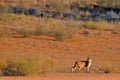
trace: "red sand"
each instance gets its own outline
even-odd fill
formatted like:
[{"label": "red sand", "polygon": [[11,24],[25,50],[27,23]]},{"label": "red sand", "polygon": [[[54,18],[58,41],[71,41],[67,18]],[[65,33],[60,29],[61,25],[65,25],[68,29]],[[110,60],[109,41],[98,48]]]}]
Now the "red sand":
[{"label": "red sand", "polygon": [[93,61],[93,65],[100,65],[108,63],[109,64],[115,65],[119,65],[120,67],[120,34],[113,34],[107,31],[103,31],[101,34],[97,34],[92,31],[91,31],[89,35],[82,35],[84,34],[76,35],[73,39],[62,41],[56,41],[54,37],[42,36],[35,36],[28,38],[22,38],[15,36],[11,38],[0,38],[0,56],[1,58],[5,58],[8,56],[18,56],[20,57],[29,56],[27,55],[31,56],[39,54],[43,54],[51,57],[54,59],[59,63],[62,63],[57,65],[60,67],[57,67],[60,74],[56,73],[57,74],[50,74],[37,76],[21,77],[0,77],[0,80],[120,80],[120,75],[118,74],[95,74],[91,73],[87,74],[75,73],[67,73],[70,72],[70,69],[74,62],[74,61],[78,60],[82,60],[89,56],[91,57]]}]

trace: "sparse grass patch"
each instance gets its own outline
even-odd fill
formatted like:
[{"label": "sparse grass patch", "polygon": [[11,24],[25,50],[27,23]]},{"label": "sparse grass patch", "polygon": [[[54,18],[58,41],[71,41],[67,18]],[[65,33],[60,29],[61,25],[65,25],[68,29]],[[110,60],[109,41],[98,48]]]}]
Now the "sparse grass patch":
[{"label": "sparse grass patch", "polygon": [[101,22],[96,22],[97,28],[100,30],[106,30],[113,29],[117,26],[115,24],[106,22],[104,21],[99,21]]},{"label": "sparse grass patch", "polygon": [[103,71],[105,73],[119,73],[120,72],[119,67],[120,66],[116,66],[118,65],[108,63],[108,64],[101,65],[103,66],[100,68],[100,71]]},{"label": "sparse grass patch", "polygon": [[0,38],[7,38],[11,36],[11,32],[8,30],[0,30]]},{"label": "sparse grass patch", "polygon": [[108,64],[110,65],[106,65],[106,70],[108,70],[108,73],[115,73],[119,72],[119,68],[116,66],[112,64]]},{"label": "sparse grass patch", "polygon": [[10,33],[5,31],[5,32],[0,33],[0,38],[6,38],[10,37],[11,34]]},{"label": "sparse grass patch", "polygon": [[99,69],[100,67],[96,65],[92,65],[94,66],[91,66],[90,71],[92,73],[99,73],[100,72]]},{"label": "sparse grass patch", "polygon": [[51,0],[49,1],[53,9],[59,11],[68,11],[69,9],[70,4],[66,3],[62,0],[58,0],[56,3],[54,0]]},{"label": "sparse grass patch", "polygon": [[15,21],[16,19],[17,18],[13,15],[9,13],[5,12],[1,12],[0,15],[0,23],[10,22],[11,21]]}]

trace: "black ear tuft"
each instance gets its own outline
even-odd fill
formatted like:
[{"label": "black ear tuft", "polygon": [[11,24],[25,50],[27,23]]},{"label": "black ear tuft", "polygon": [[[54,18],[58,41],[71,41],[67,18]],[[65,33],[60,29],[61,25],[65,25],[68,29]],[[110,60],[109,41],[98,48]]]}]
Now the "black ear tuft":
[{"label": "black ear tuft", "polygon": [[88,56],[87,59],[88,60],[91,58]]}]

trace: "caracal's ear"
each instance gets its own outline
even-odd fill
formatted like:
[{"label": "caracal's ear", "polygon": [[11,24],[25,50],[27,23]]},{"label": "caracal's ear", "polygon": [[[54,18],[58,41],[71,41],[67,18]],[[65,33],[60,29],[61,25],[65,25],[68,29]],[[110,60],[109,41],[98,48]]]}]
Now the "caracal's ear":
[{"label": "caracal's ear", "polygon": [[91,58],[88,56],[87,59],[88,60]]}]

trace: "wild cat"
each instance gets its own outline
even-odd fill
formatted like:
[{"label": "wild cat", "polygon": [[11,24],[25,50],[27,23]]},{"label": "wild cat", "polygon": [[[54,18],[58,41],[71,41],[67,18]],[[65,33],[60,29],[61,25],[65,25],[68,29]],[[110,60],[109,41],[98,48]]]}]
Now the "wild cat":
[{"label": "wild cat", "polygon": [[91,65],[92,61],[93,60],[88,57],[87,60],[83,61],[77,61],[75,62],[73,67],[72,68],[72,72],[76,71],[75,70],[79,71],[84,67],[85,67],[87,72],[89,72],[89,69]]}]

